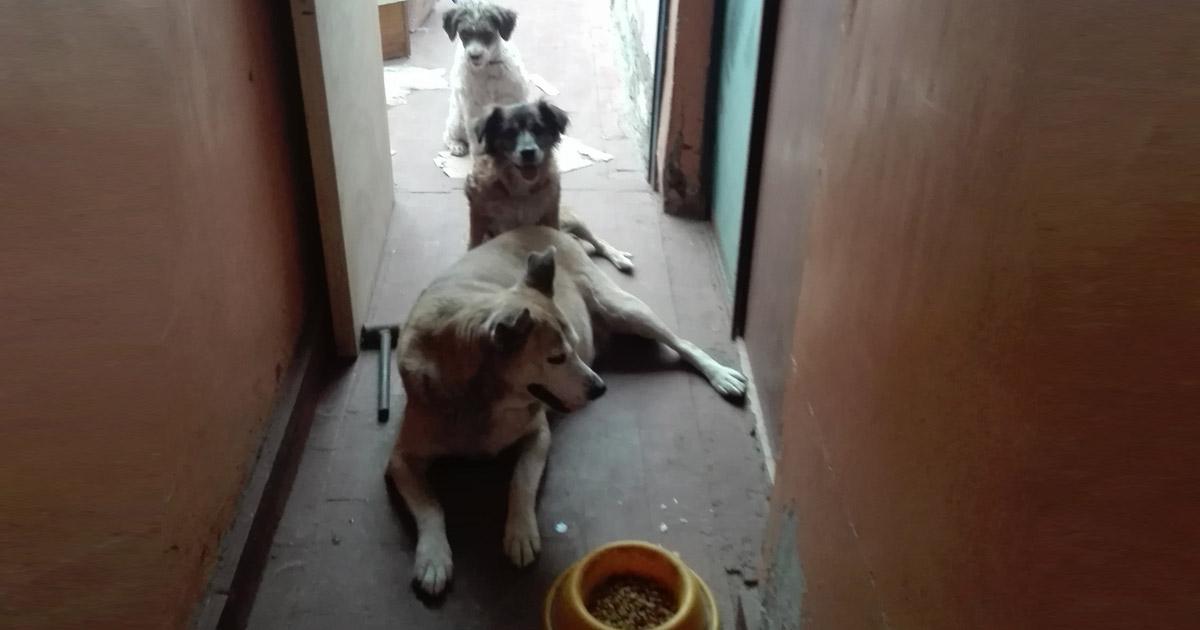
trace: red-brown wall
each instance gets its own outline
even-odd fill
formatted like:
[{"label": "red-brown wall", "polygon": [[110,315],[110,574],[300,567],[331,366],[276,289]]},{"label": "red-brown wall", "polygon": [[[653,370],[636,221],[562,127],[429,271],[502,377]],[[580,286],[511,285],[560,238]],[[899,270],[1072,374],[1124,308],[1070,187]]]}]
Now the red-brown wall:
[{"label": "red-brown wall", "polygon": [[[793,48],[777,58],[775,91],[827,90],[817,156],[800,181],[815,181],[809,205],[804,265],[792,354],[797,363],[784,406],[780,460],[767,553],[767,616],[809,628],[1067,628],[1195,626],[1200,559],[1195,542],[1200,399],[1200,69],[1200,5],[1161,1],[930,0],[907,2],[817,0],[783,4],[780,27],[798,32],[822,24],[830,37],[787,38]],[[810,81],[811,62],[780,82],[792,58],[827,63],[828,83]],[[796,202],[764,195],[763,204]]]},{"label": "red-brown wall", "polygon": [[300,219],[290,122],[298,119],[284,99],[278,33],[283,32],[260,2],[192,0],[171,2],[19,2],[0,13],[0,204],[0,357],[0,626],[28,628],[167,628],[185,625],[212,566],[219,537],[228,524],[279,383],[299,334],[304,306]]},{"label": "red-brown wall", "polygon": [[706,112],[704,104],[708,78],[714,10],[713,0],[662,0],[670,3],[667,18],[660,115],[655,150],[657,170],[653,175],[656,187],[662,194],[665,212],[693,218],[705,218],[710,214],[702,180],[704,167],[702,152]]}]

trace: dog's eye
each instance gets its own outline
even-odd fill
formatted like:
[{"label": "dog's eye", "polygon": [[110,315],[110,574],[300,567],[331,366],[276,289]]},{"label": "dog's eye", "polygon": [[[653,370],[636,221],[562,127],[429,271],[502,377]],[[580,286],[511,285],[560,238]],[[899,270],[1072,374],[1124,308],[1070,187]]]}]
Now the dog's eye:
[{"label": "dog's eye", "polygon": [[544,130],[543,126],[539,124],[533,124],[530,130],[532,134],[538,135],[543,134]]},{"label": "dog's eye", "polygon": [[565,353],[560,355],[555,355],[548,358],[547,361],[552,364],[558,365],[564,363],[566,359]]}]

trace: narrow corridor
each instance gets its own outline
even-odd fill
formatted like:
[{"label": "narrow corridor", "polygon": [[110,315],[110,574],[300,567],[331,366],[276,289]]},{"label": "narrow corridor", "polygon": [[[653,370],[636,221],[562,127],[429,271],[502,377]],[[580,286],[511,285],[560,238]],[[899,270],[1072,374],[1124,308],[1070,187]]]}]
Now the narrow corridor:
[{"label": "narrow corridor", "polygon": [[[537,563],[523,571],[512,567],[500,549],[510,460],[449,462],[435,470],[435,483],[446,510],[448,532],[455,555],[455,584],[443,603],[427,608],[409,589],[415,532],[401,502],[390,496],[382,476],[401,418],[378,424],[374,407],[376,354],[366,351],[324,396],[251,615],[250,628],[537,629],[543,595],[555,576],[592,547],[617,539],[645,539],[677,551],[713,588],[727,628],[731,628],[738,589],[754,579],[765,510],[766,481],[751,414],[720,399],[702,378],[679,367],[668,352],[648,344],[622,342],[599,366],[609,385],[609,394],[584,410],[553,422],[554,438],[538,511],[544,549]],[[735,344],[729,339],[730,314],[710,224],[669,218],[646,183],[639,144],[622,129],[621,112],[625,100],[608,3],[583,0],[525,0],[505,3],[520,13],[514,39],[528,68],[562,91],[550,99],[571,114],[569,134],[616,157],[563,176],[563,204],[584,218],[598,235],[635,255],[636,274],[627,277],[598,261],[625,288],[642,298],[670,325],[726,363],[739,365]],[[421,288],[466,250],[467,206],[460,180],[447,178],[432,162],[441,145],[448,91],[431,90],[409,93],[407,102],[388,109],[397,198],[370,321],[402,323]],[[435,14],[414,37],[412,57],[403,63],[429,68],[449,67],[454,50]],[[397,384],[393,409],[402,410],[403,391]]]}]

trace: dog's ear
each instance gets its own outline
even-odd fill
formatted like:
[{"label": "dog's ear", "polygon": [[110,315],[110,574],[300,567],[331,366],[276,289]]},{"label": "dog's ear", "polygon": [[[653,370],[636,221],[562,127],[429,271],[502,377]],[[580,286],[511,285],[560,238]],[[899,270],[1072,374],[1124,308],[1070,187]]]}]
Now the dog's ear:
[{"label": "dog's ear", "polygon": [[459,15],[460,9],[456,8],[449,8],[443,14],[443,28],[451,41],[455,40],[457,33],[457,19]]},{"label": "dog's ear", "polygon": [[534,252],[528,255],[526,273],[524,281],[526,285],[542,293],[548,297],[552,297],[556,267],[555,260],[556,249],[552,246],[543,252]]},{"label": "dog's ear", "polygon": [[519,314],[506,320],[501,320],[494,323],[491,332],[491,338],[493,346],[502,353],[516,352],[523,345],[533,327],[533,322],[530,310],[525,307]]},{"label": "dog's ear", "polygon": [[517,15],[513,10],[503,7],[494,7],[490,17],[502,39],[509,40],[515,28]]},{"label": "dog's ear", "polygon": [[478,144],[483,147],[486,151],[490,142],[487,141],[499,130],[503,122],[504,116],[504,112],[502,108],[498,106],[493,106],[489,113],[477,119],[472,126],[472,132]]},{"label": "dog's ear", "polygon": [[537,104],[539,115],[543,123],[555,129],[560,135],[564,133],[569,123],[569,117],[565,111],[543,99],[539,99]]}]

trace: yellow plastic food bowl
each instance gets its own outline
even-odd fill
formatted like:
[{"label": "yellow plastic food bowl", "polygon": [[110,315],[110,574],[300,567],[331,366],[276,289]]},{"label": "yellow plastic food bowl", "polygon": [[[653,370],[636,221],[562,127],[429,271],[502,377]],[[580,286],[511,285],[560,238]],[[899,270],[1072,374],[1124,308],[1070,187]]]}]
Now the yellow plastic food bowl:
[{"label": "yellow plastic food bowl", "polygon": [[678,608],[674,616],[654,630],[718,630],[720,618],[712,593],[706,583],[672,553],[657,545],[639,541],[619,541],[598,548],[567,569],[552,585],[544,604],[543,621],[545,630],[611,630],[611,627],[597,620],[587,611],[586,604],[592,591],[610,577],[630,574],[654,580],[674,595]]}]

